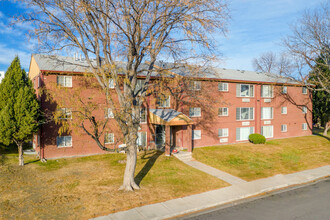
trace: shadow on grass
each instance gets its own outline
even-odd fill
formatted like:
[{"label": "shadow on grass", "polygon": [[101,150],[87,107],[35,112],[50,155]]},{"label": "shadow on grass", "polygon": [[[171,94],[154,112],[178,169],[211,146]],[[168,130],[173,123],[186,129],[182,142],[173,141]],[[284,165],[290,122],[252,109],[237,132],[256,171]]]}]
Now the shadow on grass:
[{"label": "shadow on grass", "polygon": [[329,142],[330,140],[330,138],[321,134],[313,132],[313,135],[319,136],[324,138],[328,140]]},{"label": "shadow on grass", "polygon": [[36,160],[30,160],[24,163],[26,165],[38,162],[39,161],[41,160],[38,159],[34,159]]},{"label": "shadow on grass", "polygon": [[156,151],[152,156],[151,156],[147,158],[148,153],[144,154],[141,158],[142,159],[149,159],[142,169],[140,171],[136,176],[135,178],[134,178],[137,185],[141,185],[140,184],[143,179],[151,169],[158,158],[160,156],[165,152]]}]

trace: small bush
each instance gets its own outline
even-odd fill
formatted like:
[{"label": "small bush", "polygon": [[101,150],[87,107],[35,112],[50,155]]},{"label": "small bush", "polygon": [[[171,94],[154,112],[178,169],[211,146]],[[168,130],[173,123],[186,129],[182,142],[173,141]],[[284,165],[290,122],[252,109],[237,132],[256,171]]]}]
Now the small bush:
[{"label": "small bush", "polygon": [[264,144],[266,142],[266,138],[264,136],[260,134],[250,134],[249,136],[249,140],[251,143],[258,144]]}]

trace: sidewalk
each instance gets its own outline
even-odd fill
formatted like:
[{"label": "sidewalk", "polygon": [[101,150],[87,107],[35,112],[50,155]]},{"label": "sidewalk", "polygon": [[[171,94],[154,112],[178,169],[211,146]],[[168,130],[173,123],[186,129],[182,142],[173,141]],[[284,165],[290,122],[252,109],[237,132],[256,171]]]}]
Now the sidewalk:
[{"label": "sidewalk", "polygon": [[134,208],[130,210],[119,212],[105,216],[94,218],[98,220],[103,220],[107,219],[112,220],[135,219],[139,220],[146,219],[162,219],[169,218],[217,206],[254,196],[264,193],[295,185],[303,184],[330,176],[330,165],[286,175],[278,175],[271,177],[257,180],[249,182],[245,182],[207,192],[181,198],[175,199],[160,203]]}]

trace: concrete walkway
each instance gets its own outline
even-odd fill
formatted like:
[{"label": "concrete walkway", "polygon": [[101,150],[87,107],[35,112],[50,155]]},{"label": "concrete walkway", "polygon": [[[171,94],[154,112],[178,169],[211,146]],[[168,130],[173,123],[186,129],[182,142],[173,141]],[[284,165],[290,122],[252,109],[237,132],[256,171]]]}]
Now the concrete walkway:
[{"label": "concrete walkway", "polygon": [[300,184],[304,184],[313,181],[330,176],[330,165],[286,175],[278,175],[271,177],[238,184],[194,195],[158,203],[135,208],[130,210],[120,212],[96,218],[96,219],[101,220],[109,219],[110,220],[139,219],[143,220],[150,219],[162,219],[169,218],[217,206],[254,196],[264,193],[269,192],[283,188]]},{"label": "concrete walkway", "polygon": [[192,156],[191,152],[187,152],[181,151],[178,153],[173,155],[183,162],[190,166],[206,173],[222,180],[232,185],[239,184],[246,182],[246,181],[242,179],[232,175],[225,172],[212,167],[197,161],[192,158]]}]

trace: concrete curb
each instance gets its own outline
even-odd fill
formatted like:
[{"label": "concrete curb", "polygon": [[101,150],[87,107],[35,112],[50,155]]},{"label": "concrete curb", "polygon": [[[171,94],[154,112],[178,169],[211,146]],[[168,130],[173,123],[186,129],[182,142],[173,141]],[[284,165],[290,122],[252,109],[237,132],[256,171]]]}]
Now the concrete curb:
[{"label": "concrete curb", "polygon": [[266,178],[244,183],[234,185],[202,193],[181,198],[135,208],[130,210],[114,213],[109,215],[96,218],[95,219],[100,220],[111,219],[111,220],[134,219],[163,219],[170,218],[222,205],[250,197],[296,185],[304,184],[330,176],[330,165],[286,175],[279,174],[272,177]]}]

